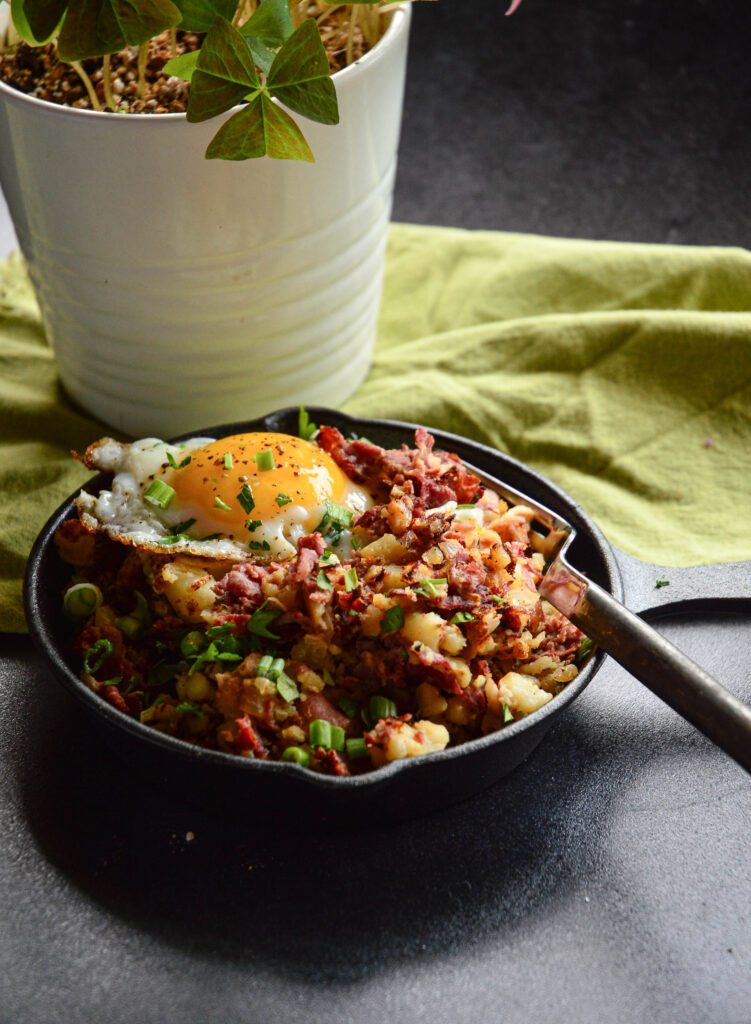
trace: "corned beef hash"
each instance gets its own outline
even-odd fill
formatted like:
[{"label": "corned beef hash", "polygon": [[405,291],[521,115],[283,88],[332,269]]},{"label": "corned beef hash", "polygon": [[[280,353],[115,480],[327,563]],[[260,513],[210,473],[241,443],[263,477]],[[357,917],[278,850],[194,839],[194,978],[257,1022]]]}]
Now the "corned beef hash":
[{"label": "corned beef hash", "polygon": [[77,497],[78,518],[64,522],[55,534],[59,553],[75,572],[64,595],[64,611],[75,627],[71,644],[84,684],[125,714],[186,742],[244,757],[288,761],[314,771],[343,776],[374,769],[396,759],[430,753],[496,731],[541,707],[577,675],[577,662],[590,642],[536,592],[545,559],[535,548],[531,509],[509,505],[464,467],[457,455],[435,450],[432,435],[418,428],[414,447],[388,450],[325,425],[317,429],[301,408],[299,437],[276,433],[251,433],[171,444],[152,438],[124,445],[106,437],[90,446],[82,460],[89,469],[113,472],[111,489]]}]

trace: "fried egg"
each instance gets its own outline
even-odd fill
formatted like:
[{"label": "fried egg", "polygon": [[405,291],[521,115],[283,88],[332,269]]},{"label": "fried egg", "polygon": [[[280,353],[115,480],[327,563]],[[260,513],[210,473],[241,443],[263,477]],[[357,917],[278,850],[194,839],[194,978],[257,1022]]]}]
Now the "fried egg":
[{"label": "fried egg", "polygon": [[296,557],[298,540],[318,527],[334,525],[329,542],[346,553],[350,535],[347,522],[375,503],[367,490],[349,479],[330,456],[313,442],[282,433],[260,432],[239,434],[217,440],[201,436],[175,445],[150,437],[126,445],[105,437],[88,448],[84,461],[89,468],[114,473],[111,489],[93,495],[83,491],[75,501],[85,527],[108,534],[111,538],[147,550],[237,561],[255,557],[285,560]]}]

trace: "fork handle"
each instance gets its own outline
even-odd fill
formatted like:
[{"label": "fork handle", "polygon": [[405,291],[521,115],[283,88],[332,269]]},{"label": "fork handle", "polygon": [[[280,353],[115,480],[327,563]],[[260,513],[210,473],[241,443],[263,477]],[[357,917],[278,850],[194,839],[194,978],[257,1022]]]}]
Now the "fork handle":
[{"label": "fork handle", "polygon": [[597,584],[588,580],[575,608],[566,615],[592,640],[660,698],[751,773],[751,709],[717,682],[700,667],[649,625],[622,605]]}]

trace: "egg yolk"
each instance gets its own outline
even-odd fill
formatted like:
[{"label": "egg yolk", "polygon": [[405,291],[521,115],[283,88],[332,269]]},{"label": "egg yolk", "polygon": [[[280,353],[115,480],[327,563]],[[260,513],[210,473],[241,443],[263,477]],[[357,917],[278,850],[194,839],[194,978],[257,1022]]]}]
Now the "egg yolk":
[{"label": "egg yolk", "polygon": [[300,506],[310,512],[302,521],[307,531],[311,531],[319,524],[325,499],[341,504],[345,502],[349,481],[330,455],[312,443],[286,434],[268,432],[240,434],[221,439],[191,453],[190,463],[175,472],[172,484],[182,505],[201,508],[207,517],[223,525],[236,536],[247,533],[246,524],[249,520],[265,521],[277,518],[285,506]]}]

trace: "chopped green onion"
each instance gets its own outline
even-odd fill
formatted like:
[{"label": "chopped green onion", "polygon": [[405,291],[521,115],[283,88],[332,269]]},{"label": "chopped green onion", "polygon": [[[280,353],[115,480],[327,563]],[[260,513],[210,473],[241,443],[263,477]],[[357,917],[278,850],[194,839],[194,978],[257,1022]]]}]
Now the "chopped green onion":
[{"label": "chopped green onion", "polygon": [[262,520],[258,520],[248,519],[245,524],[246,528],[249,532],[255,531],[258,527],[262,525]]},{"label": "chopped green onion", "polygon": [[318,559],[318,566],[328,566],[338,564],[340,564],[340,557],[328,548]]},{"label": "chopped green onion", "polygon": [[345,696],[339,701],[338,706],[341,711],[350,718],[354,718],[357,714],[359,710],[359,705],[357,701],[350,697]]},{"label": "chopped green onion", "polygon": [[294,762],[299,765],[306,768],[310,766],[311,757],[310,752],[298,746],[290,746],[285,749],[281,756],[281,760],[287,762]]},{"label": "chopped green onion", "polygon": [[377,720],[397,716],[397,709],[396,705],[392,700],[380,695],[375,695],[370,698],[368,709],[368,713],[371,720],[375,723]]},{"label": "chopped green onion", "polygon": [[270,551],[270,546],[269,542],[264,540],[260,542],[258,541],[249,541],[248,544],[249,549],[259,551]]},{"label": "chopped green onion", "polygon": [[130,638],[134,638],[140,635],[149,624],[148,602],[140,591],[135,591],[136,605],[133,611],[128,615],[116,619],[115,624],[122,632]]},{"label": "chopped green onion", "polygon": [[471,509],[476,508],[476,505],[472,503],[464,503],[456,505],[456,510]]},{"label": "chopped green onion", "polygon": [[275,498],[276,503],[280,508],[292,502],[293,499],[283,493],[279,493]]},{"label": "chopped green onion", "polygon": [[334,686],[334,681],[331,673],[328,669],[324,668],[322,671],[323,678],[326,685],[330,686]]},{"label": "chopped green onion", "polygon": [[579,646],[576,657],[576,663],[582,663],[594,648],[594,643],[589,637],[584,637]]},{"label": "chopped green onion", "polygon": [[227,504],[220,498],[217,496],[214,501],[214,507],[220,509],[224,511],[231,511],[231,507]]},{"label": "chopped green onion", "polygon": [[255,461],[259,471],[268,471],[274,469],[274,464],[273,453],[271,449],[266,449],[252,456],[253,461]]},{"label": "chopped green onion", "polygon": [[193,713],[202,714],[200,708],[196,703],[189,701],[184,701],[176,705],[174,710],[179,713],[183,713],[188,712]]},{"label": "chopped green onion", "polygon": [[429,597],[435,597],[439,586],[448,584],[448,578],[425,578],[418,584],[413,587],[414,590],[420,592]]},{"label": "chopped green onion", "polygon": [[183,541],[190,541],[195,539],[186,534],[175,533],[159,539],[158,544],[165,546],[174,545]]},{"label": "chopped green onion", "polygon": [[259,661],[256,672],[257,676],[261,676],[265,678],[271,678],[269,674],[272,668],[273,660],[270,655],[264,655]]},{"label": "chopped green onion", "polygon": [[310,420],[307,410],[301,405],[299,408],[298,419],[298,435],[309,442],[318,429],[316,424]]},{"label": "chopped green onion", "polygon": [[176,470],[184,468],[190,464],[191,460],[191,456],[189,455],[186,457],[178,464],[175,460],[171,453],[167,452],[167,458],[168,462],[171,467]]},{"label": "chopped green onion", "polygon": [[154,480],[144,494],[144,499],[154,506],[163,509],[167,509],[175,495],[175,490],[169,485],[160,480]]},{"label": "chopped green onion", "polygon": [[249,620],[247,626],[247,631],[252,634],[265,637],[272,639],[279,639],[279,636],[270,632],[268,628],[271,622],[281,614],[281,609],[272,608],[267,608],[268,602],[268,598],[259,607]]},{"label": "chopped green onion", "polygon": [[337,751],[343,751],[345,747],[345,733],[344,729],[338,726],[332,725],[331,728],[331,748]]},{"label": "chopped green onion", "polygon": [[310,723],[309,732],[309,741],[311,746],[318,747],[323,747],[327,749],[331,748],[331,725],[327,720],[319,719],[315,719]]},{"label": "chopped green onion", "polygon": [[383,617],[380,622],[380,628],[382,632],[392,632],[401,628],[404,624],[404,616],[402,607],[397,604],[386,610]]},{"label": "chopped green onion", "polygon": [[360,540],[356,537],[352,536],[350,540],[350,544],[352,551],[356,551],[360,550],[361,546]]},{"label": "chopped green onion", "polygon": [[282,670],[278,675],[276,682],[277,690],[279,694],[285,701],[290,702],[299,698],[300,694],[295,682]]},{"label": "chopped green onion", "polygon": [[178,467],[177,463],[173,456],[170,452],[167,452],[167,457],[168,463],[175,471]]},{"label": "chopped green onion", "polygon": [[352,526],[354,514],[350,509],[326,499],[325,506],[325,513],[315,530],[330,538],[332,543],[338,542],[344,529]]},{"label": "chopped green onion", "polygon": [[317,576],[317,586],[322,590],[329,590],[333,589],[333,584],[326,575],[324,569],[320,569]]},{"label": "chopped green onion", "polygon": [[346,752],[349,757],[355,759],[369,757],[369,753],[364,737],[346,738]]},{"label": "chopped green onion", "polygon": [[103,596],[101,590],[96,585],[86,582],[82,582],[72,586],[65,592],[63,603],[65,612],[70,616],[76,618],[86,618],[103,603]]},{"label": "chopped green onion", "polygon": [[[104,680],[102,680],[100,684],[102,686],[106,686],[115,685],[115,686],[121,682],[123,677],[120,675]],[[126,692],[129,692],[129,688]]]},{"label": "chopped green onion", "polygon": [[670,580],[657,579],[655,582],[655,588],[658,589],[670,585]]},{"label": "chopped green onion", "polygon": [[358,586],[358,580],[356,568],[353,566],[347,569],[344,574],[345,586],[345,592],[351,592]]},{"label": "chopped green onion", "polygon": [[514,716],[509,707],[507,703],[503,702],[502,704],[503,718],[503,723],[506,724],[514,721]]},{"label": "chopped green onion", "polygon": [[282,658],[276,658],[272,660],[271,670],[272,674],[268,678],[275,679],[285,670],[285,660]]},{"label": "chopped green onion", "polygon": [[474,621],[474,616],[472,613],[465,611],[457,611],[450,620],[451,624]]},{"label": "chopped green onion", "polygon": [[233,467],[233,457],[231,452],[225,452],[223,458],[224,468],[228,470]]},{"label": "chopped green onion", "polygon": [[236,497],[244,512],[249,515],[255,506],[253,495],[250,487],[246,482],[242,487]]},{"label": "chopped green onion", "polygon": [[191,518],[170,527],[170,534],[175,535],[182,535],[196,523],[196,518]]},{"label": "chopped green onion", "polygon": [[215,639],[225,637],[232,634],[234,627],[231,622],[225,622],[225,623],[211,627],[206,631],[206,635],[211,639]]},{"label": "chopped green onion", "polygon": [[99,670],[108,658],[112,655],[114,648],[112,642],[104,638],[100,638],[86,651],[83,662],[84,669],[87,673],[92,674]]}]

